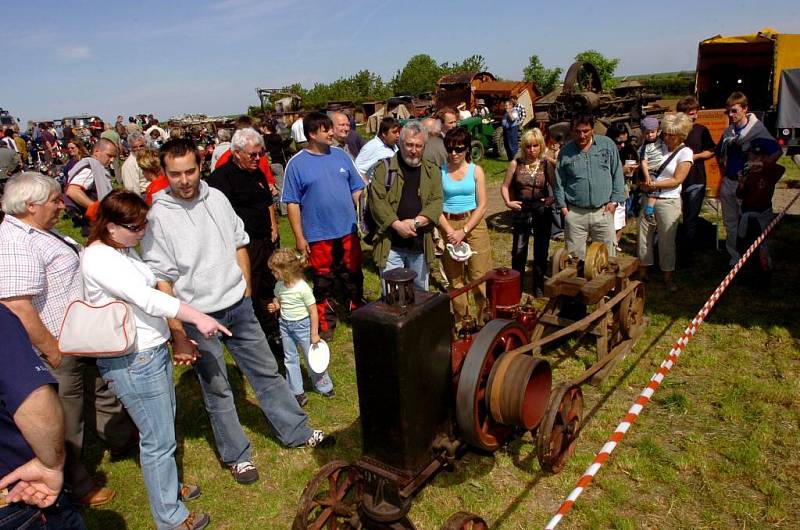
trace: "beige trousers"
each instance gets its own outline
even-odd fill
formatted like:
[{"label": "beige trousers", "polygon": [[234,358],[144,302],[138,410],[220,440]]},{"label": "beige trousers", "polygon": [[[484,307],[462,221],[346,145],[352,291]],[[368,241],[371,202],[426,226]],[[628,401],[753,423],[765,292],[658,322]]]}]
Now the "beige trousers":
[{"label": "beige trousers", "polygon": [[[484,219],[466,235],[465,241],[469,244],[472,251],[476,253],[465,262],[459,262],[452,259],[447,251],[441,256],[445,274],[449,283],[449,290],[455,290],[482,276],[492,268],[491,244],[488,228]],[[468,312],[468,297],[466,293],[452,300],[452,308],[457,325]],[[485,283],[471,291],[477,310],[476,320],[482,324],[482,313],[486,303]],[[450,220],[449,222],[453,229],[457,230],[463,227],[468,220]]]},{"label": "beige trousers", "polygon": [[566,216],[564,231],[567,251],[583,260],[585,258],[587,237],[591,236],[592,240],[605,243],[608,249],[609,257],[615,256],[615,249],[616,241],[614,226],[614,214],[606,211],[605,207],[594,209],[588,209],[575,206],[569,206],[569,210]]}]

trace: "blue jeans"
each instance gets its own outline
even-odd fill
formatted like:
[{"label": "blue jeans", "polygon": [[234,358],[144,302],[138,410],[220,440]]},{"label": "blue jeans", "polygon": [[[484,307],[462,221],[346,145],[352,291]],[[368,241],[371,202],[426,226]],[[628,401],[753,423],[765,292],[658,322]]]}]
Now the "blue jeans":
[{"label": "blue jeans", "polygon": [[[297,344],[299,343],[302,349],[308,366],[308,354],[311,344],[310,340],[311,332],[310,317],[295,321],[289,321],[282,318],[279,319],[279,327],[283,345],[284,363],[286,370],[286,379],[292,394],[301,395],[304,391]],[[320,375],[309,368],[309,373],[315,389],[321,393],[330,392],[334,386],[326,370]]]},{"label": "blue jeans", "polygon": [[129,413],[140,433],[140,463],[147,491],[152,515],[158,529],[171,529],[181,524],[189,516],[189,511],[179,497],[180,484],[174,455],[176,450],[175,424],[176,402],[173,380],[173,369],[167,345],[164,343],[155,347],[123,356],[97,359],[97,366],[104,380]]},{"label": "blue jeans", "polygon": [[70,503],[67,495],[62,492],[52,506],[44,509],[22,503],[14,503],[0,508],[0,530],[15,530],[23,528],[29,530],[86,530],[86,527],[80,515]]},{"label": "blue jeans", "polygon": [[[424,252],[417,253],[391,248],[387,258],[386,266],[380,270],[381,277],[388,271],[399,268],[407,268],[413,270],[417,275],[414,281],[416,288],[424,291],[428,291],[429,277],[429,272],[427,263]],[[386,291],[385,282],[381,281],[384,295]]]},{"label": "blue jeans", "polygon": [[518,150],[519,132],[519,126],[512,126],[503,129],[504,143],[508,160],[513,160]]},{"label": "blue jeans", "polygon": [[277,363],[256,317],[250,297],[245,297],[232,306],[209,314],[232,332],[232,337],[206,339],[193,325],[184,324],[188,337],[196,342],[201,355],[195,366],[220,458],[227,466],[252,460],[252,448],[240,424],[227,372],[223,349],[223,345],[227,347],[233,358],[253,388],[262,410],[281,443],[289,447],[303,446],[313,432],[307,424],[308,418],[292,394],[286,381],[278,372]]}]

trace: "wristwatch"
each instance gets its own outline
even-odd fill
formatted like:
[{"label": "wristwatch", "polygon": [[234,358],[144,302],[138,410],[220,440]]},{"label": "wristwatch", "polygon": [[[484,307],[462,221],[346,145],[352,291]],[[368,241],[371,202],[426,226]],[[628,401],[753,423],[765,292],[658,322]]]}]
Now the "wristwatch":
[{"label": "wristwatch", "polygon": [[463,230],[465,235],[467,235],[469,231],[469,230],[466,224],[462,227],[462,231]]},{"label": "wristwatch", "polygon": [[415,229],[417,229],[421,227],[421,222],[419,220],[415,219],[414,221],[414,225]]}]

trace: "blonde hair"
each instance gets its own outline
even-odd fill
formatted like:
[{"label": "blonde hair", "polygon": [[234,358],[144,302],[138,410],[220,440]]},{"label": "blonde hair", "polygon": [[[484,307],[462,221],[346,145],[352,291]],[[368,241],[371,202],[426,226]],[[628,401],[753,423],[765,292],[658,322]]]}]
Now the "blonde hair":
[{"label": "blonde hair", "polygon": [[525,155],[524,150],[525,148],[534,144],[538,144],[540,148],[537,158],[540,161],[544,159],[547,150],[544,136],[539,128],[533,128],[524,132],[519,142],[520,148],[517,153],[516,158],[519,160],[525,159]]},{"label": "blonde hair", "polygon": [[307,258],[293,249],[285,248],[278,248],[268,260],[268,267],[274,272],[278,273],[282,279],[291,281],[303,278],[303,274],[304,270],[307,266]]},{"label": "blonde hair", "polygon": [[139,168],[144,172],[154,173],[157,174],[161,172],[161,166],[158,153],[155,149],[148,149],[136,154],[136,161]]},{"label": "blonde hair", "polygon": [[662,133],[670,134],[678,136],[683,140],[686,138],[691,131],[693,124],[690,118],[684,113],[681,112],[677,113],[667,113],[662,120],[661,125],[661,129]]}]

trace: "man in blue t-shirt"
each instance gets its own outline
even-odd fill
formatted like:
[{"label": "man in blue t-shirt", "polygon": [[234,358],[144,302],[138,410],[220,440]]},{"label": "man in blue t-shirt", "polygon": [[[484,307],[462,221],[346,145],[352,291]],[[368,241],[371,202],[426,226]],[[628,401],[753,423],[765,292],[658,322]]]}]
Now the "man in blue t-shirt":
[{"label": "man in blue t-shirt", "polygon": [[287,204],[288,217],[295,237],[297,250],[308,257],[319,318],[320,336],[325,340],[331,340],[336,324],[336,316],[328,300],[337,284],[346,296],[347,311],[354,309],[363,303],[362,251],[357,233],[356,207],[365,184],[348,154],[340,148],[333,147],[333,126],[330,118],[321,112],[311,112],[303,118],[303,127],[309,145],[289,160],[285,172],[282,202]]},{"label": "man in blue t-shirt", "polygon": [[59,398],[53,386],[56,382],[33,349],[26,332],[18,318],[4,305],[0,303],[0,334],[4,341],[3,368],[0,372],[0,490],[0,527],[9,528],[34,527],[44,529],[85,529],[82,519],[62,493],[65,454],[64,437],[64,418]]}]

